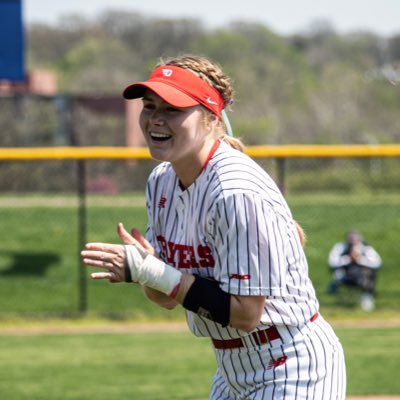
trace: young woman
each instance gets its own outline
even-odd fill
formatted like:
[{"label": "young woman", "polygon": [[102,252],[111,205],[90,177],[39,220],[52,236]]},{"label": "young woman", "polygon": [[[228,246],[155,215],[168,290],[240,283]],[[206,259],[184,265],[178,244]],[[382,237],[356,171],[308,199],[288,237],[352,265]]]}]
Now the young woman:
[{"label": "young woman", "polygon": [[303,238],[280,191],[267,173],[241,151],[240,141],[228,135],[229,127],[224,111],[232,102],[233,93],[230,82],[218,65],[203,57],[187,55],[165,61],[156,67],[147,81],[130,84],[123,93],[126,99],[143,98],[143,110],[140,116],[140,125],[153,158],[161,162],[150,175],[147,187],[148,227],[145,238],[135,229],[131,236],[120,223],[117,231],[125,244],[88,243],[82,253],[83,263],[104,269],[91,275],[95,279],[108,279],[112,282],[136,282],[142,285],[147,298],[160,306],[170,309],[180,304],[185,310],[189,328],[197,336],[209,337],[215,352],[217,367],[209,399],[345,399],[346,380],[343,350],[331,327],[319,313],[314,289],[308,275],[308,267],[302,245]]}]

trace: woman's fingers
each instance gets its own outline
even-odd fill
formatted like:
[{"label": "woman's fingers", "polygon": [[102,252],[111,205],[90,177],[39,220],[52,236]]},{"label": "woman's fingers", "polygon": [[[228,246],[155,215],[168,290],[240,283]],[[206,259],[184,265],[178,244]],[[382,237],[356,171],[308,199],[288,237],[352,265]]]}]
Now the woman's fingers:
[{"label": "woman's fingers", "polygon": [[107,279],[111,282],[109,283],[116,283],[124,281],[124,277],[120,274],[118,274],[112,271],[108,271],[110,272],[103,272],[93,273],[91,274],[91,278],[95,280],[103,279]]},{"label": "woman's fingers", "polygon": [[120,268],[124,268],[126,259],[125,250],[124,246],[120,245],[114,245],[102,243],[89,243],[85,246],[85,250],[81,251],[81,255],[84,264],[97,267],[104,268],[110,268],[115,267]]},{"label": "woman's fingers", "polygon": [[119,223],[117,227],[117,231],[120,238],[124,243],[125,244],[134,244],[138,245],[139,244],[137,240],[130,234],[126,231],[122,223]]},{"label": "woman's fingers", "polygon": [[106,269],[104,272],[96,272],[91,274],[91,279],[107,279],[112,283],[122,282],[125,281],[125,269],[126,257],[125,246],[119,244],[99,243],[88,243],[81,252],[82,262],[86,265]]},{"label": "woman's fingers", "polygon": [[102,251],[88,250],[84,250],[81,252],[81,256],[87,258],[89,258],[95,260],[106,261],[110,260],[114,255],[115,257],[115,253],[111,253]]},{"label": "woman's fingers", "polygon": [[131,234],[132,236],[143,249],[149,253],[149,254],[154,255],[155,252],[153,247],[151,245],[146,239],[140,232],[138,229],[134,228],[132,229],[131,230]]},{"label": "woman's fingers", "polygon": [[83,255],[83,257],[82,261],[85,265],[97,267],[101,268],[105,268],[109,269],[115,266],[116,265],[112,262],[103,260],[93,259],[89,257]]},{"label": "woman's fingers", "polygon": [[139,230],[135,228],[131,229],[131,233],[127,232],[122,223],[119,223],[117,227],[117,231],[120,238],[125,244],[133,244],[141,248],[145,251],[152,255],[156,255],[154,249],[151,245],[146,239],[140,232]]},{"label": "woman's fingers", "polygon": [[113,279],[114,277],[114,273],[110,272],[100,272],[96,273],[92,273],[91,275],[91,278],[95,280],[98,279]]},{"label": "woman's fingers", "polygon": [[117,254],[123,251],[123,246],[118,244],[100,243],[88,243],[84,246],[86,250],[97,251],[110,253]]}]

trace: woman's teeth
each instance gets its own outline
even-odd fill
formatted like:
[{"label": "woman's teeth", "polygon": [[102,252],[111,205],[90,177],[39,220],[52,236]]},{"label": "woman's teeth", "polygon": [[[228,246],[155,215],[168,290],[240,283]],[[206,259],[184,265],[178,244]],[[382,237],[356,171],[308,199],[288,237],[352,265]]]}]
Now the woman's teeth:
[{"label": "woman's teeth", "polygon": [[167,140],[172,136],[167,134],[155,132],[150,132],[150,135],[153,140],[158,140],[160,141]]}]

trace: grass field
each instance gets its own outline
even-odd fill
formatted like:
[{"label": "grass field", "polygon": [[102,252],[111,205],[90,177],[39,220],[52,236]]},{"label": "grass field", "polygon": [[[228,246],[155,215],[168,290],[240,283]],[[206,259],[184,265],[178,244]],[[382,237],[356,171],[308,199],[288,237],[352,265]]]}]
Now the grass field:
[{"label": "grass field", "polygon": [[[49,197],[39,196],[20,198],[0,196],[0,299],[1,304],[0,319],[18,316],[74,316],[78,309],[78,278],[80,266],[76,200],[72,197]],[[306,251],[309,262],[311,276],[323,310],[329,313],[358,313],[354,298],[347,296],[343,298],[328,296],[325,292],[330,276],[327,265],[327,256],[330,248],[334,242],[342,239],[346,230],[356,226],[383,256],[384,264],[378,278],[377,313],[390,312],[400,312],[400,289],[398,283],[400,279],[398,235],[400,224],[400,195],[367,195],[309,194],[305,196],[289,196],[288,200],[295,218],[301,223],[308,237]],[[87,222],[87,241],[117,241],[116,224],[121,221],[129,228],[134,226],[144,231],[146,224],[143,195],[107,197],[88,197]],[[88,278],[85,282],[88,312],[120,318],[170,317],[170,313],[159,309],[145,301],[139,288],[126,285],[110,285],[106,282],[92,282]],[[88,275],[88,269],[83,272]]]},{"label": "grass field", "polygon": [[[312,279],[320,301],[322,313],[334,326],[345,348],[348,367],[348,394],[400,394],[400,382],[397,377],[400,366],[400,328],[390,323],[400,321],[400,279],[398,235],[400,224],[400,194],[348,195],[317,193],[287,197],[294,216],[302,225],[308,237],[306,249]],[[102,399],[206,399],[215,364],[208,340],[198,340],[186,332],[166,333],[126,333],[2,335],[0,342],[0,398],[13,400]],[[87,311],[84,315],[78,312],[78,279],[80,267],[79,257],[77,201],[73,197],[39,196],[20,197],[0,196],[0,305],[0,327],[15,326],[22,328],[37,321],[45,324],[55,318],[64,326],[78,326],[86,321],[100,319],[111,325],[117,322],[182,320],[181,309],[171,312],[159,309],[145,300],[140,289],[133,285],[114,285],[86,280]],[[331,297],[325,293],[330,277],[327,265],[327,256],[332,243],[342,239],[346,230],[354,227],[359,228],[382,256],[384,263],[378,279],[377,309],[369,314],[359,310],[354,293],[343,292],[343,297]],[[111,197],[89,197],[87,213],[87,241],[117,241],[116,224],[121,221],[128,227],[136,227],[144,231],[146,224],[143,195]]]},{"label": "grass field", "polygon": [[[11,335],[0,335],[0,352],[1,356],[0,371],[0,398],[11,400],[88,400],[135,399],[158,400],[183,400],[206,399],[215,367],[214,357],[208,340],[196,338],[186,332],[170,332],[158,333],[152,332],[124,333]],[[392,346],[400,340],[399,328],[374,329],[356,328],[335,328],[345,348],[348,373],[348,395],[374,395],[378,394],[393,395],[400,394],[400,381],[396,378],[400,364],[400,346]]]}]

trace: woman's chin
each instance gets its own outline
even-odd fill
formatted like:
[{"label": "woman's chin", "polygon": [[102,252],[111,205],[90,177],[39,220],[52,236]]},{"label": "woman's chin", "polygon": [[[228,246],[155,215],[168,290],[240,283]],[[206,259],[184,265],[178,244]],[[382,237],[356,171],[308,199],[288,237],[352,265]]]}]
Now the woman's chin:
[{"label": "woman's chin", "polygon": [[152,158],[158,161],[170,161],[170,159],[169,152],[164,149],[165,150],[158,148],[150,147],[149,150]]}]

